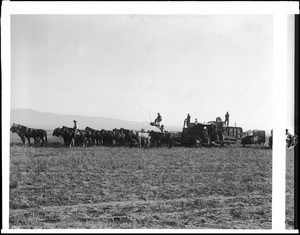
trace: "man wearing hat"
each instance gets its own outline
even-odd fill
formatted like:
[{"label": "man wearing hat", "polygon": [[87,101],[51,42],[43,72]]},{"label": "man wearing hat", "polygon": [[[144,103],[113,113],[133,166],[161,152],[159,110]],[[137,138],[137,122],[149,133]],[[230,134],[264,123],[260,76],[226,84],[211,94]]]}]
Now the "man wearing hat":
[{"label": "man wearing hat", "polygon": [[186,121],[187,119],[186,123],[187,127],[189,127],[190,121],[191,118],[189,114],[187,114],[187,116]]},{"label": "man wearing hat", "polygon": [[225,125],[226,123],[228,128],[229,122],[229,115],[228,110],[225,115]]},{"label": "man wearing hat", "polygon": [[76,134],[78,127],[77,121],[75,120],[73,120],[74,124],[74,136]]},{"label": "man wearing hat", "polygon": [[155,120],[155,125],[161,126],[160,125],[161,120],[162,122],[162,118],[159,112],[158,115],[156,119]]},{"label": "man wearing hat", "polygon": [[164,125],[161,125],[160,129],[163,134],[164,131]]},{"label": "man wearing hat", "polygon": [[195,124],[197,125],[198,124],[197,117],[195,120]]}]

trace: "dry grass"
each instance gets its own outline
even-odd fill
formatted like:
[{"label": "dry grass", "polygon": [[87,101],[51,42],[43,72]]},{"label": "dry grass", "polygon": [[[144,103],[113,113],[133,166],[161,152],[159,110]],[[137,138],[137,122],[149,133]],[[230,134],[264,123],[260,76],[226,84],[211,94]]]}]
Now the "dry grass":
[{"label": "dry grass", "polygon": [[143,149],[123,147],[56,147],[55,143],[58,139],[50,138],[49,147],[25,147],[15,144],[11,144],[10,169],[10,228],[17,228],[119,228],[149,228],[162,229],[169,228],[192,229],[271,229],[272,157],[271,149],[255,148],[228,147],[216,148],[159,148]]}]

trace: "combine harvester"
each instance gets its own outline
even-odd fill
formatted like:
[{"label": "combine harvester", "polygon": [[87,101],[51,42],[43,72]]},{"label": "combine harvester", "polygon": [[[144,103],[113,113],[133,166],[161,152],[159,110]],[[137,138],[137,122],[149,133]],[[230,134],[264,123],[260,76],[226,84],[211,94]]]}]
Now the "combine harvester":
[{"label": "combine harvester", "polygon": [[189,123],[189,125],[183,128],[181,136],[181,142],[183,146],[221,146],[233,144],[238,143],[236,142],[242,138],[243,129],[240,127],[225,126],[224,123],[220,117],[216,117],[216,121],[210,121],[206,123]]},{"label": "combine harvester", "polygon": [[[256,130],[244,132],[242,127],[232,126],[226,126],[220,117],[217,117],[215,121],[210,121],[206,123],[189,123],[188,125],[184,124],[182,132],[176,132],[174,133],[168,132],[172,137],[173,141],[182,146],[220,146],[229,145],[233,144],[240,143],[244,146],[253,144],[260,145],[265,143],[266,139],[264,130]],[[150,122],[150,125],[158,128],[162,132],[167,133],[164,129],[164,125],[159,125],[154,122]]]}]

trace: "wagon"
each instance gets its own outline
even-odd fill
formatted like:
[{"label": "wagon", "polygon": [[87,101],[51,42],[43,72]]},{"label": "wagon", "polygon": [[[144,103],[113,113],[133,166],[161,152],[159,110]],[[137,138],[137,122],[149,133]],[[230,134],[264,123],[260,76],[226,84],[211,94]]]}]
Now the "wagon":
[{"label": "wagon", "polygon": [[225,139],[225,140],[234,141],[236,141],[242,138],[243,137],[242,135],[243,131],[242,127],[234,127],[228,126],[230,127],[225,127],[224,130],[223,135],[224,133]]},{"label": "wagon", "polygon": [[245,133],[245,135],[242,139],[241,137],[241,142],[243,145],[244,146],[247,144],[253,144],[264,145],[265,141],[266,141],[265,132],[264,130],[253,130],[253,132],[251,133]]},{"label": "wagon", "polygon": [[[224,139],[225,142],[234,143],[235,143],[243,137],[243,129],[242,127],[232,126],[225,126],[224,122],[223,124],[222,131]],[[211,123],[216,124],[216,121],[210,121],[207,123]]]}]

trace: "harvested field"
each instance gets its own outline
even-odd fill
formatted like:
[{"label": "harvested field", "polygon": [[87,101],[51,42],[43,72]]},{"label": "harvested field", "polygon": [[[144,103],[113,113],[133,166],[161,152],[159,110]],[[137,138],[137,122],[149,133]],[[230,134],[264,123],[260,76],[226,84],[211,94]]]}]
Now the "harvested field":
[{"label": "harvested field", "polygon": [[141,228],[160,229],[271,229],[272,175],[272,151],[267,148],[248,148],[229,146],[218,148],[189,148],[177,147],[169,149],[164,147],[158,148],[143,149],[124,147],[60,147],[55,138],[49,138],[50,142],[47,147],[25,147],[12,143],[10,149],[10,228],[35,229],[43,228],[48,229],[62,228],[119,229],[137,229]]}]

